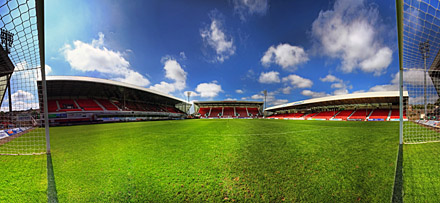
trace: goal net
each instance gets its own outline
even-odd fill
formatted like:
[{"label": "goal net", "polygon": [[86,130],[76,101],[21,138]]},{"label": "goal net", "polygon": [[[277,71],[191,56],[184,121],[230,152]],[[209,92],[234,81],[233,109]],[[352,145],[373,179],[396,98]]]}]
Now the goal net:
[{"label": "goal net", "polygon": [[17,0],[8,0],[0,2],[0,30],[1,34],[0,59],[0,95],[1,99],[0,122],[0,154],[5,155],[24,155],[41,154],[46,152],[46,144],[42,108],[39,106],[42,101],[42,93],[38,91],[37,80],[41,80],[40,50],[38,34],[36,3],[35,1]]},{"label": "goal net", "polygon": [[439,98],[440,88],[440,54],[439,56],[440,40],[439,36],[440,26],[439,11],[437,7],[438,2],[434,1],[435,5],[422,1],[411,1],[405,0],[403,3],[403,28],[401,29],[403,37],[403,55],[402,59],[403,85],[403,90],[408,92],[408,99],[404,99],[403,111],[405,120],[409,122],[403,122],[403,143],[410,143],[440,142],[440,102]]}]

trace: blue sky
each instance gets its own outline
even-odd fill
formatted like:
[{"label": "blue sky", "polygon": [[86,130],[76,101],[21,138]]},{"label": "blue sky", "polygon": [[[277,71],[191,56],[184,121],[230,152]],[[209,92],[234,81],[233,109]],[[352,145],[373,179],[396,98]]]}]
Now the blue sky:
[{"label": "blue sky", "polygon": [[46,50],[46,63],[51,69],[50,75],[72,75],[96,77],[126,82],[153,89],[181,98],[186,98],[185,91],[192,91],[191,100],[262,100],[262,90],[269,91],[268,106],[323,96],[358,92],[398,90],[396,75],[398,71],[397,38],[394,1],[358,1],[348,0],[324,1],[217,0],[213,1],[198,0],[174,1],[157,0],[143,1],[87,0],[69,1],[49,0],[45,2]]}]

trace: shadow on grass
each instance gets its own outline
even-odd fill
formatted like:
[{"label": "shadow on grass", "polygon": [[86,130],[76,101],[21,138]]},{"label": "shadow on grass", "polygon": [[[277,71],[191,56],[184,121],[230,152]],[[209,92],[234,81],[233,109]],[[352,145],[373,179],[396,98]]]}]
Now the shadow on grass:
[{"label": "shadow on grass", "polygon": [[58,201],[56,187],[53,169],[51,154],[49,152],[47,155],[47,175],[48,183],[47,194],[48,202],[51,203],[58,203]]},{"label": "shadow on grass", "polygon": [[402,202],[403,202],[403,170],[402,172],[403,166],[403,144],[400,144],[399,147],[397,162],[395,177],[393,194],[392,198],[392,202],[397,202],[395,203]]}]

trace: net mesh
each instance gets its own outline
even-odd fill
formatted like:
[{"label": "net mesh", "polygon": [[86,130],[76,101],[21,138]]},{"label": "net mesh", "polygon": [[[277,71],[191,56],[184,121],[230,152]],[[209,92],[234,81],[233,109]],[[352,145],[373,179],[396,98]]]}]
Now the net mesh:
[{"label": "net mesh", "polygon": [[403,148],[403,202],[438,202],[440,189],[439,178],[439,170],[440,158],[439,154],[440,144],[440,105],[439,101],[440,83],[440,57],[439,53],[440,45],[440,2],[437,0],[403,0],[403,65],[403,88],[408,91],[409,98],[404,103],[403,109],[408,120],[403,123],[403,140],[405,144]]},{"label": "net mesh", "polygon": [[413,143],[436,142],[440,141],[440,123],[438,123],[440,113],[439,104],[440,76],[440,57],[438,54],[440,47],[440,19],[439,0],[429,1],[405,0],[403,7],[403,76],[404,90],[408,91],[409,99],[404,102],[404,115],[408,118],[409,122],[404,122],[403,129],[403,139],[405,143]]},{"label": "net mesh", "polygon": [[37,23],[37,15],[35,1],[21,0],[8,0],[0,2],[0,20],[1,36],[0,59],[0,96],[2,97],[0,117],[0,154],[25,155],[44,153],[46,144],[45,139],[44,124],[41,120],[43,117],[43,113],[39,107],[39,101],[42,95],[38,95],[37,80],[41,77],[40,62],[39,45]]}]

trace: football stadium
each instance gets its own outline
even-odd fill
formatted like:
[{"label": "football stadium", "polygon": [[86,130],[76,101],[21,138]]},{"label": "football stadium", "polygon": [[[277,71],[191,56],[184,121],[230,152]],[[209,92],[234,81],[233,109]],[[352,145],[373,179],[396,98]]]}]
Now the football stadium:
[{"label": "football stadium", "polygon": [[[219,81],[200,83],[193,91],[183,88],[192,84],[188,73],[171,74],[170,70],[182,71],[185,67],[170,56],[162,58],[166,78],[175,83],[163,82],[150,86],[145,81],[154,80],[155,74],[143,76],[123,65],[111,70],[89,69],[86,75],[78,69],[67,72],[55,66],[49,67],[46,61],[59,61],[59,57],[65,57],[72,67],[81,67],[87,57],[96,49],[102,57],[95,63],[100,65],[118,60],[128,65],[128,58],[147,58],[147,54],[126,56],[135,51],[111,52],[104,45],[102,33],[88,45],[77,39],[72,46],[85,48],[71,55],[72,44],[54,48],[51,43],[64,40],[47,37],[54,29],[48,29],[47,0],[8,0],[0,4],[0,24],[1,28],[0,65],[1,122],[0,137],[0,202],[267,202],[440,202],[440,37],[440,5],[438,1],[397,0],[392,4],[395,27],[391,33],[396,36],[397,67],[390,66],[395,74],[390,84],[375,86],[381,91],[352,91],[348,81],[335,77],[318,78],[331,89],[347,88],[344,94],[314,92],[303,89],[311,86],[313,82],[297,75],[280,78],[277,73],[259,78],[260,90],[234,100],[225,87],[231,85],[237,95],[243,95],[251,89],[230,83],[220,88]],[[235,9],[233,16],[243,26],[253,14],[262,19],[268,14],[257,11],[238,0],[224,4]],[[221,46],[233,48],[232,52],[216,49],[217,62],[228,60],[241,46],[234,47],[226,42]],[[209,27],[217,38],[225,37],[214,11],[209,16],[213,22]],[[349,8],[342,1],[337,0],[332,13]],[[294,86],[274,91],[265,90],[276,83]],[[357,13],[362,16],[373,10],[375,19],[379,10],[374,6]],[[247,81],[254,71],[246,71],[246,76],[233,78],[237,81]],[[279,62],[276,48],[271,46],[266,53],[274,53],[274,63]],[[276,9],[278,4],[268,1],[263,1],[266,9]],[[288,99],[275,99],[276,91],[287,95]],[[190,57],[181,52],[179,61],[191,61]],[[382,73],[365,71],[375,76],[365,76],[369,81]],[[322,10],[317,15],[323,18],[332,14]],[[125,39],[120,42],[110,41],[115,46],[122,46]],[[199,30],[202,38],[212,34]],[[219,93],[225,93],[225,98],[217,99]],[[60,55],[50,55],[51,50],[56,50]],[[125,70],[133,75],[125,75],[119,70]],[[234,77],[234,72],[227,72],[227,77]],[[197,58],[205,63],[213,63],[209,60]],[[314,21],[313,29],[320,25]],[[204,71],[216,76],[213,71]],[[273,76],[274,82],[267,82]],[[208,45],[216,43],[208,40]]]}]

